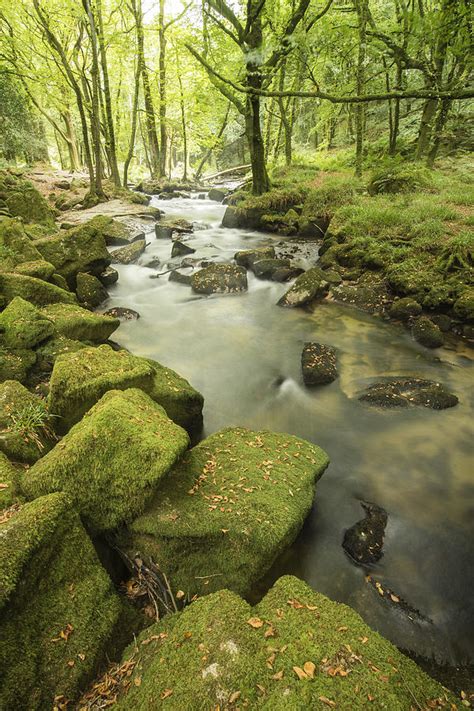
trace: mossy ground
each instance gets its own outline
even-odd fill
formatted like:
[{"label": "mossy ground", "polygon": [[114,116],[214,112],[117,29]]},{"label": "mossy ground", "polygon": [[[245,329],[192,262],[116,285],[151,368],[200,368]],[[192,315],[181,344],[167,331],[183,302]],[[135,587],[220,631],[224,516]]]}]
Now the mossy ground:
[{"label": "mossy ground", "polygon": [[7,380],[0,384],[0,450],[14,461],[34,463],[50,449],[53,447],[54,441],[50,416],[44,401],[36,395],[32,394],[16,380]]},{"label": "mossy ground", "polygon": [[66,492],[92,531],[99,532],[113,529],[139,515],[153,495],[159,481],[173,466],[189,445],[189,438],[184,430],[170,421],[163,409],[140,390],[132,389],[124,391],[110,390],[51,451],[25,473],[22,479],[22,491],[31,499],[57,491]]},{"label": "mossy ground", "polygon": [[252,608],[235,594],[224,590],[196,601],[189,607],[146,630],[124,653],[122,660],[130,672],[112,690],[118,693],[117,709],[143,711],[153,708],[201,711],[219,708],[230,711],[239,709],[298,710],[314,709],[323,711],[329,708],[364,711],[368,708],[404,711],[414,708],[455,709],[455,698],[388,642],[371,630],[353,610],[311,590],[306,584],[292,577],[280,578],[257,607]]},{"label": "mossy ground", "polygon": [[119,545],[153,560],[166,574],[175,590],[180,589],[189,594],[204,594],[225,587],[246,595],[252,586],[269,568],[278,554],[293,541],[312,505],[316,482],[328,464],[327,455],[319,448],[294,436],[264,432],[255,432],[241,428],[231,428],[212,435],[188,452],[177,466],[162,480],[154,498],[143,515],[134,521],[121,537]]}]

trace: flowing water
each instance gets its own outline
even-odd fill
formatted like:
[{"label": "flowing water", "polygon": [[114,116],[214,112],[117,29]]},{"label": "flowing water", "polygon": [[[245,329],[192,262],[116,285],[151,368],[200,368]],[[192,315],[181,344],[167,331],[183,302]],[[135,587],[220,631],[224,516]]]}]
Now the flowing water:
[{"label": "flowing water", "polygon": [[[318,485],[315,503],[304,528],[292,547],[281,556],[264,582],[269,584],[281,574],[293,573],[333,599],[350,604],[371,625],[400,647],[445,661],[457,663],[474,659],[474,566],[473,543],[474,514],[472,361],[474,354],[459,346],[432,352],[415,343],[404,329],[356,310],[330,303],[317,304],[314,313],[276,307],[276,302],[289,285],[257,280],[250,272],[248,294],[202,297],[192,293],[190,287],[168,281],[168,275],[150,280],[155,271],[141,265],[158,256],[162,264],[158,271],[165,271],[170,260],[171,241],[155,239],[153,232],[147,237],[151,243],[138,265],[119,266],[120,280],[112,290],[109,306],[125,306],[139,311],[141,319],[122,323],[114,338],[136,354],[154,358],[185,376],[205,396],[205,435],[231,425],[288,432],[316,443],[327,451],[332,462]],[[228,262],[236,251],[272,242],[273,236],[219,227],[225,208],[208,200],[179,199],[155,202],[168,216],[181,217],[200,223],[189,241],[199,257]],[[382,411],[359,402],[355,396],[365,386],[386,375],[407,375],[439,380],[460,397],[459,406],[440,412],[422,408]],[[352,563],[341,547],[344,531],[364,516],[359,500],[373,501],[387,510],[389,516],[382,559],[370,570],[372,577],[420,612],[421,617],[386,601],[365,578],[366,572]],[[339,377],[334,383],[309,390],[302,384],[300,358],[304,341],[318,341],[337,347]]]}]

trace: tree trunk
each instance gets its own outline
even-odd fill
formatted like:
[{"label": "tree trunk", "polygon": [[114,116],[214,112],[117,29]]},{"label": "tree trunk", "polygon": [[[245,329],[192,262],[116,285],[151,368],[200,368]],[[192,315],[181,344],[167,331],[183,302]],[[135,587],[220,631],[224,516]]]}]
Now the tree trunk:
[{"label": "tree trunk", "polygon": [[428,149],[431,137],[433,122],[435,116],[438,103],[438,100],[434,99],[430,99],[425,101],[422,113],[416,151],[416,160],[421,160],[426,153]]},{"label": "tree trunk", "polygon": [[65,131],[67,138],[67,146],[69,157],[70,169],[72,172],[80,170],[81,166],[81,162],[73,121],[69,108],[66,108],[61,114],[65,127]]},{"label": "tree trunk", "polygon": [[[396,154],[397,143],[400,123],[400,105],[401,103],[399,98],[394,100],[393,121],[392,131],[390,139],[389,152],[392,156]],[[403,69],[400,63],[397,63],[396,82],[395,89],[400,90],[402,89],[403,77]]]},{"label": "tree trunk", "polygon": [[160,138],[160,175],[165,177],[167,158],[167,141],[166,112],[167,108],[166,103],[166,39],[164,21],[165,0],[160,0],[159,5],[159,55],[158,59],[159,71],[159,116]]},{"label": "tree trunk", "polygon": [[[366,73],[365,69],[366,57],[366,28],[368,16],[367,7],[367,0],[354,0],[358,18],[358,28],[359,36],[358,57],[356,75],[356,92],[358,96],[362,95],[364,90]],[[355,175],[359,177],[362,175],[363,165],[364,134],[365,114],[365,104],[359,103],[355,108],[356,142]]]},{"label": "tree trunk", "polygon": [[123,183],[124,187],[128,187],[128,172],[130,164],[134,154],[136,131],[137,125],[138,105],[139,97],[140,75],[138,64],[135,74],[135,82],[133,100],[131,118],[131,125],[129,146],[127,156],[125,160],[123,172]]},{"label": "tree trunk", "polygon": [[200,179],[205,165],[209,159],[214,149],[217,145],[222,136],[227,125],[229,116],[231,103],[229,101],[227,108],[225,116],[220,128],[213,146],[208,149],[202,158],[196,171],[194,177],[196,181]]},{"label": "tree trunk", "polygon": [[103,169],[101,147],[100,103],[99,71],[98,48],[97,35],[95,23],[91,7],[90,0],[83,0],[83,6],[87,14],[89,22],[92,53],[91,73],[92,89],[91,114],[91,130],[95,161],[95,193],[100,198],[105,198],[102,185],[102,175]]},{"label": "tree trunk", "polygon": [[427,157],[427,165],[429,168],[433,168],[442,138],[444,128],[446,124],[448,116],[452,103],[452,101],[448,99],[441,100],[441,102],[435,124],[433,141]]},{"label": "tree trunk", "polygon": [[[252,191],[256,196],[269,191],[270,183],[266,167],[264,144],[261,128],[260,111],[260,96],[256,94],[249,94],[246,101],[245,116],[246,135],[250,153],[250,160],[252,168]],[[247,37],[247,44],[250,50],[249,54],[255,56],[261,52],[263,39],[261,13],[254,15],[255,11],[253,5],[258,3],[254,0],[249,0],[249,13],[253,15],[252,25]],[[263,82],[261,67],[255,60],[247,60],[246,84],[249,88],[261,90]]]},{"label": "tree trunk", "polygon": [[179,55],[177,47],[175,45],[175,50],[177,74],[180,93],[180,107],[183,143],[183,159],[184,165],[183,176],[183,180],[186,181],[188,177],[187,175],[188,159],[188,151],[187,134],[186,123],[185,106],[183,86],[180,68]]},{"label": "tree trunk", "polygon": [[98,21],[98,39],[102,71],[103,85],[103,92],[105,100],[105,112],[107,127],[107,142],[106,147],[109,160],[112,180],[116,186],[120,187],[121,183],[117,159],[116,145],[110,86],[108,70],[107,57],[104,34],[102,13],[101,0],[96,0],[97,15]]}]

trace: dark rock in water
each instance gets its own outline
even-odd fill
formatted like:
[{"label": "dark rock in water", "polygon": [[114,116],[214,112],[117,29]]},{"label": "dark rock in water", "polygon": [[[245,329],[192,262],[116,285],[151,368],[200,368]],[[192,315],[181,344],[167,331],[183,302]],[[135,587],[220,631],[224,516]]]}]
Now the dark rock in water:
[{"label": "dark rock in water", "polygon": [[292,265],[290,259],[265,258],[267,259],[262,259],[253,263],[252,270],[257,278],[272,278],[275,271],[284,268],[288,268]]},{"label": "dark rock in water", "polygon": [[148,268],[157,268],[159,267],[161,263],[159,258],[155,257],[142,266],[144,266]]},{"label": "dark rock in water", "polygon": [[430,348],[438,348],[444,344],[444,337],[440,328],[427,317],[422,316],[413,324],[412,333],[414,339],[424,346]]},{"label": "dark rock in water", "polygon": [[171,239],[175,232],[180,234],[193,232],[193,224],[185,219],[175,218],[177,219],[170,219],[159,222],[155,226],[155,234],[158,239]]},{"label": "dark rock in water", "polygon": [[98,275],[99,279],[105,287],[111,286],[117,282],[119,277],[118,271],[111,267],[107,267],[103,272]]},{"label": "dark rock in water", "polygon": [[141,240],[138,240],[127,246],[114,251],[111,255],[113,263],[132,264],[142,255],[146,248],[146,243],[145,238]]},{"label": "dark rock in water", "polygon": [[168,225],[157,223],[155,226],[155,232],[156,238],[161,239],[171,239],[173,232],[173,228]]},{"label": "dark rock in water", "polygon": [[289,281],[299,276],[304,273],[304,269],[297,267],[293,267],[284,267],[276,269],[273,273],[271,277],[273,281],[278,282],[284,282]]},{"label": "dark rock in water", "polygon": [[197,293],[207,294],[218,293],[239,293],[247,290],[248,286],[247,281],[247,277],[245,268],[228,264],[214,264],[199,271],[191,277],[191,283],[193,290]]},{"label": "dark rock in water", "polygon": [[181,262],[180,267],[184,268],[191,267],[193,268],[198,267],[202,268],[210,266],[214,263],[209,260],[204,260],[200,258],[185,257]]},{"label": "dark rock in water", "polygon": [[414,299],[410,297],[407,297],[395,300],[390,309],[390,317],[401,320],[406,320],[412,317],[419,316],[422,311],[421,305]]},{"label": "dark rock in water", "polygon": [[170,272],[168,280],[178,283],[190,286],[191,284],[191,274],[184,274],[178,271],[174,270]]},{"label": "dark rock in water", "polygon": [[329,226],[330,220],[326,217],[321,217],[308,220],[300,220],[299,225],[298,234],[303,237],[307,237],[315,239],[319,239],[323,238]]},{"label": "dark rock in water", "polygon": [[124,307],[114,307],[104,312],[103,316],[108,316],[122,320],[132,320],[140,318],[140,314],[135,310]]},{"label": "dark rock in water", "polygon": [[222,202],[223,200],[227,195],[229,191],[225,189],[216,188],[212,188],[209,192],[208,195],[209,199],[218,202]]},{"label": "dark rock in water", "polygon": [[234,258],[237,264],[244,267],[252,269],[254,264],[258,261],[265,259],[270,259],[275,258],[275,250],[272,246],[259,248],[251,250],[242,250],[235,253]]},{"label": "dark rock in water", "polygon": [[390,300],[390,296],[386,286],[383,281],[379,280],[368,281],[368,280],[355,285],[343,285],[331,287],[331,294],[336,301],[347,303],[370,313],[378,313],[382,312],[385,306]]},{"label": "dark rock in water", "polygon": [[373,384],[363,393],[359,396],[359,400],[374,405],[384,407],[396,407],[423,406],[438,410],[449,408],[458,404],[458,398],[447,390],[442,384],[429,380],[413,378],[396,378]]},{"label": "dark rock in water", "polygon": [[325,278],[324,273],[321,269],[314,267],[309,270],[298,277],[295,282],[287,292],[278,300],[278,305],[288,307],[295,307],[302,306],[314,300],[314,299],[323,297],[327,292],[328,288],[328,284]]},{"label": "dark rock in water", "polygon": [[305,344],[303,349],[301,361],[302,365],[303,380],[306,386],[311,386],[325,384],[332,382],[337,378],[336,357],[336,351],[333,347],[322,344],[309,342]]},{"label": "dark rock in water", "polygon": [[178,197],[176,193],[163,191],[158,196],[159,199],[162,200],[170,200],[176,198],[174,197]]},{"label": "dark rock in water", "polygon": [[366,516],[355,524],[345,532],[342,545],[347,554],[358,564],[363,565],[368,565],[376,563],[383,556],[383,546],[385,529],[387,524],[388,516],[386,511],[375,504],[366,502],[361,502],[362,507],[366,513]]},{"label": "dark rock in water", "polygon": [[182,242],[178,240],[175,240],[172,249],[171,253],[171,257],[176,257],[191,254],[196,252],[196,250]]}]

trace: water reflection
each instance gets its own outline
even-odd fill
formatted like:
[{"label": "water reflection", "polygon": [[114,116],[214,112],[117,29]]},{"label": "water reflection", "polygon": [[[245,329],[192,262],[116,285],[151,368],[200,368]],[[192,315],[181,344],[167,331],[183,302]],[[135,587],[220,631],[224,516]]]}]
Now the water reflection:
[{"label": "water reflection", "polygon": [[[472,549],[474,482],[472,475],[472,362],[469,353],[450,349],[434,354],[417,345],[403,329],[338,304],[319,304],[312,314],[297,310],[280,309],[275,304],[287,286],[256,279],[249,273],[249,291],[245,295],[200,297],[192,294],[188,287],[167,281],[168,275],[150,280],[151,270],[140,265],[120,266],[120,280],[111,292],[111,306],[126,306],[141,312],[140,320],[122,324],[115,338],[135,353],[154,358],[183,374],[204,394],[206,434],[231,424],[290,432],[320,444],[329,454],[332,463],[318,486],[316,503],[297,542],[277,562],[266,582],[285,572],[299,575],[320,591],[357,609],[371,625],[402,647],[455,662],[474,657],[474,560]],[[362,517],[359,499],[373,500],[389,512],[384,556],[371,573],[434,623],[411,619],[381,599],[364,578],[364,572],[349,561],[340,547],[344,530]],[[381,412],[357,401],[354,396],[367,384],[384,375],[408,375],[440,380],[461,398],[459,406],[442,412],[420,409]],[[224,261],[230,259],[236,250],[273,241],[271,236],[219,227],[224,208],[207,200],[159,201],[168,216],[186,217],[206,226],[188,239],[199,257]],[[302,345],[311,339],[337,347],[340,377],[333,383],[308,392],[302,385],[300,363]],[[166,271],[170,257],[170,241],[151,238],[151,244],[141,259],[142,264],[157,256],[162,263],[158,271]]]}]

